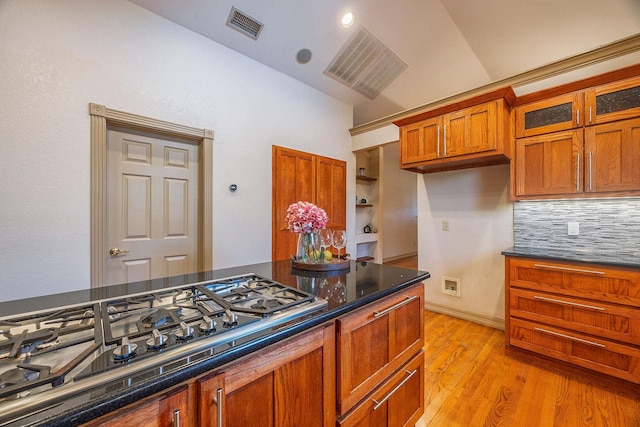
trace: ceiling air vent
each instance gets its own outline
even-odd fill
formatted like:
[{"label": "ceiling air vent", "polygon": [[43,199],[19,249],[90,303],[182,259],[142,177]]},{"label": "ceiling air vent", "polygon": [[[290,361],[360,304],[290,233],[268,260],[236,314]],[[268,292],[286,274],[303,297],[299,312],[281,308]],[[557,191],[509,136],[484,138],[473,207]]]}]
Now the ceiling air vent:
[{"label": "ceiling air vent", "polygon": [[406,63],[368,31],[364,27],[360,27],[346,43],[324,72],[328,75],[371,99],[375,98],[408,67]]},{"label": "ceiling air vent", "polygon": [[227,21],[227,26],[228,26],[246,35],[255,40],[257,39],[263,27],[263,24],[251,17],[240,11],[233,6]]}]

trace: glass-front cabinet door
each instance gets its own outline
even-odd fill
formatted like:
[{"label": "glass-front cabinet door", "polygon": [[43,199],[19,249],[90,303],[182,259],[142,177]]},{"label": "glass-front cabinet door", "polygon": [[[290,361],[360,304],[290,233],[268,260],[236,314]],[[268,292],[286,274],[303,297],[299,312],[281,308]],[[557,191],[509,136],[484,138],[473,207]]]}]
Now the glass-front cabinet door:
[{"label": "glass-front cabinet door", "polygon": [[582,92],[575,92],[566,94],[523,105],[516,108],[515,112],[516,138],[526,137],[570,129],[582,126],[584,121],[583,114],[583,109],[584,97]]},{"label": "glass-front cabinet door", "polygon": [[640,77],[632,78],[592,88],[585,91],[586,121],[586,125],[593,125],[640,116]]}]

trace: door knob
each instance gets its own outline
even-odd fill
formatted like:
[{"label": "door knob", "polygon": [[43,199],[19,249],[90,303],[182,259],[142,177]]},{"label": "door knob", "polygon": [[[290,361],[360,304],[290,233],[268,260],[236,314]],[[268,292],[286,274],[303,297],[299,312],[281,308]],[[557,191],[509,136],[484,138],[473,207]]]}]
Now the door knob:
[{"label": "door knob", "polygon": [[129,250],[125,250],[117,248],[114,247],[109,250],[109,254],[114,257],[119,255],[121,254],[125,254],[129,253]]}]

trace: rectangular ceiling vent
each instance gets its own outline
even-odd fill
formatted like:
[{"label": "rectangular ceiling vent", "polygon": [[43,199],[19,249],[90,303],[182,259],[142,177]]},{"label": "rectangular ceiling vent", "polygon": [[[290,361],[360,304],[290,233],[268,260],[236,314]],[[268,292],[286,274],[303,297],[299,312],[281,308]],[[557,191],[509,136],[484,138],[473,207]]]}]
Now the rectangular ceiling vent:
[{"label": "rectangular ceiling vent", "polygon": [[255,40],[257,40],[258,37],[263,28],[263,24],[251,17],[240,11],[233,6],[227,21],[227,26],[228,26],[246,35]]},{"label": "rectangular ceiling vent", "polygon": [[368,31],[362,25],[345,44],[324,73],[371,99],[375,98],[409,66],[403,60]]}]

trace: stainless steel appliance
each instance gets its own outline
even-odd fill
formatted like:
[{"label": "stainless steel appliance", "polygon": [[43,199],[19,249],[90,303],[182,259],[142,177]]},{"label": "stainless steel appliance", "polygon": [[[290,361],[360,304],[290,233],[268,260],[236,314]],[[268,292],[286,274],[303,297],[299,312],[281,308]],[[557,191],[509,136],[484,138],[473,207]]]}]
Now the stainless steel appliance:
[{"label": "stainless steel appliance", "polygon": [[195,362],[252,340],[297,319],[326,308],[327,302],[310,294],[254,274],[239,276],[105,299],[82,304],[0,318],[0,425],[31,408],[44,408],[48,402],[85,391],[115,379],[127,377],[152,368],[169,370],[173,361],[198,354]]}]

